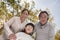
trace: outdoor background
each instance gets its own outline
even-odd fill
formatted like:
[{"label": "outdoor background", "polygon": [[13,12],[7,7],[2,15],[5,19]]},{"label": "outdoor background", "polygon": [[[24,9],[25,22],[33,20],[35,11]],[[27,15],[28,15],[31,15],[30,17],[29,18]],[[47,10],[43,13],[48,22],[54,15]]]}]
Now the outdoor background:
[{"label": "outdoor background", "polygon": [[59,20],[60,14],[60,0],[0,0],[0,35],[2,35],[4,31],[3,28],[4,28],[3,23],[8,21],[11,17],[16,16],[20,16],[21,12],[21,10],[25,9],[24,8],[28,9],[30,14],[28,18],[29,20],[30,21],[34,23],[36,23],[38,19],[38,14],[43,10],[48,12],[50,16],[48,17],[50,17],[49,20],[52,24],[53,23],[55,30],[55,40],[60,40],[60,18]]}]

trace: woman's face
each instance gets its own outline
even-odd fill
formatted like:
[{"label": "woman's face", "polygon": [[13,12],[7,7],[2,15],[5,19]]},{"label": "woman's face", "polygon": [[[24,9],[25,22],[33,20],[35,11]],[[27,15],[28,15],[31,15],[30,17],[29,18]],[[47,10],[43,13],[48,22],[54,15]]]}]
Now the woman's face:
[{"label": "woman's face", "polygon": [[25,10],[21,15],[22,19],[25,20],[28,16],[28,11]]},{"label": "woman's face", "polygon": [[28,33],[28,34],[33,32],[33,27],[31,25],[27,25],[29,26],[25,27],[25,32]]}]

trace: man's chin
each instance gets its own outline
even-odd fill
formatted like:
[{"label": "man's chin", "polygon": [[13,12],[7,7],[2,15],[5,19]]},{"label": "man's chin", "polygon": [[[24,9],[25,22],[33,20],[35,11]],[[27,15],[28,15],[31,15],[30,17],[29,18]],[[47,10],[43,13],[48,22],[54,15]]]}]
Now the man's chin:
[{"label": "man's chin", "polygon": [[47,23],[41,23],[40,22],[41,26],[43,26]]}]

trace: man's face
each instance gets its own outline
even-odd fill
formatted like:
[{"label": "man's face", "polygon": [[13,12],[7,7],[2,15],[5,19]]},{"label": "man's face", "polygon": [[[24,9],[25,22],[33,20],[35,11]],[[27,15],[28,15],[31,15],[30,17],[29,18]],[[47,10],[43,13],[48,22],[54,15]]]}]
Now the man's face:
[{"label": "man's face", "polygon": [[46,13],[42,13],[39,19],[41,24],[44,25],[48,20],[47,19],[48,17]]},{"label": "man's face", "polygon": [[23,13],[21,15],[22,18],[25,19],[28,17],[28,11],[23,11]]}]

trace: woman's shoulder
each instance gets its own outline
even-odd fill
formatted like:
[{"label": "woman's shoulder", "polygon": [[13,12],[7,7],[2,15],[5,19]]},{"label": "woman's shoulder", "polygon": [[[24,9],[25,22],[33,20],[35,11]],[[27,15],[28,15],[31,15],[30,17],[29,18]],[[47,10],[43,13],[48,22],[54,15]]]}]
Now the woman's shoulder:
[{"label": "woman's shoulder", "polygon": [[20,18],[21,17],[15,16],[11,17],[15,20],[19,20]]}]

